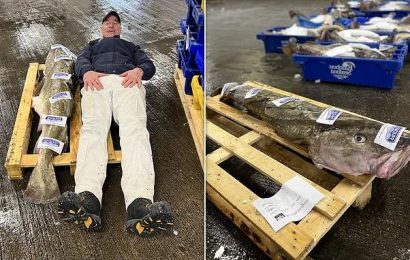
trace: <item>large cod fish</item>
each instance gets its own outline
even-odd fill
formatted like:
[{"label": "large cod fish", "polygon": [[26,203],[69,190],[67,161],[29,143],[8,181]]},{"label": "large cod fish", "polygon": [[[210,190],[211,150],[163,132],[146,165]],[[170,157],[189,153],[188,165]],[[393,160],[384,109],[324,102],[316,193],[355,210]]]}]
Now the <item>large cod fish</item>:
[{"label": "large cod fish", "polygon": [[[43,116],[50,119],[57,118],[59,116],[68,118],[71,114],[73,102],[71,91],[71,87],[73,86],[72,79],[52,79],[53,75],[60,73],[73,74],[74,57],[65,47],[52,49],[47,56],[45,65],[44,76],[42,80],[39,84],[41,88],[39,95],[33,98],[33,106],[35,110],[39,115],[41,120]],[[52,162],[56,152],[48,148],[38,148],[39,155],[37,163],[33,170],[27,187],[24,193],[26,199],[36,204],[49,203],[57,200],[60,196],[60,192]],[[61,125],[55,125],[41,124],[42,131],[39,141],[43,138],[51,138],[68,144],[67,124]],[[59,143],[49,139],[43,139],[43,143],[56,147]]]},{"label": "large cod fish", "polygon": [[325,109],[301,100],[287,103],[277,107],[272,101],[285,97],[267,90],[259,89],[246,85],[226,84],[221,95],[221,101],[240,109],[245,110],[251,115],[269,123],[278,135],[296,143],[307,145],[310,156],[317,167],[329,169],[337,173],[343,173],[352,175],[373,174],[380,178],[389,178],[395,175],[404,167],[410,159],[410,135],[404,131],[396,147],[393,151],[373,142],[383,124],[347,113],[342,113],[333,125],[326,125],[315,122]]}]

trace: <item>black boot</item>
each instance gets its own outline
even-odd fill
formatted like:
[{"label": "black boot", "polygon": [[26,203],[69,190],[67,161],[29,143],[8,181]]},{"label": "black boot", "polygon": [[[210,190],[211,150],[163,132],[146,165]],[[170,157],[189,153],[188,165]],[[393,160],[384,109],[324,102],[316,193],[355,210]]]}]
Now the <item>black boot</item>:
[{"label": "black boot", "polygon": [[65,221],[79,225],[81,229],[93,231],[98,231],[102,229],[100,212],[101,208],[100,203],[97,197],[92,193],[88,191],[85,191],[78,194],[68,191],[62,194],[59,200],[58,207],[58,212],[62,218],[63,217]]},{"label": "black boot", "polygon": [[141,198],[137,198],[127,207],[128,218],[126,230],[136,235],[143,237],[151,235],[158,231],[162,230],[166,230],[170,228],[173,224],[174,220],[172,211],[170,206],[167,202],[163,201],[152,203],[149,199]]}]

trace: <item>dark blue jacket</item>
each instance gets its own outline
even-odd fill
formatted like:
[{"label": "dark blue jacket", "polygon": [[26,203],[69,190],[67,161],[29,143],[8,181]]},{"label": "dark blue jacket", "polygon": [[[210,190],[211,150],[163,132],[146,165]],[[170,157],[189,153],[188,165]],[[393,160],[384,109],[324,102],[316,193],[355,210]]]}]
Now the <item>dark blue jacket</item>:
[{"label": "dark blue jacket", "polygon": [[149,80],[154,75],[156,70],[153,63],[139,46],[118,37],[109,37],[90,41],[88,45],[79,53],[75,66],[75,73],[79,80],[82,80],[85,73],[92,70],[98,72],[110,74],[120,74],[136,67],[141,68],[144,72],[142,79],[145,80]]}]

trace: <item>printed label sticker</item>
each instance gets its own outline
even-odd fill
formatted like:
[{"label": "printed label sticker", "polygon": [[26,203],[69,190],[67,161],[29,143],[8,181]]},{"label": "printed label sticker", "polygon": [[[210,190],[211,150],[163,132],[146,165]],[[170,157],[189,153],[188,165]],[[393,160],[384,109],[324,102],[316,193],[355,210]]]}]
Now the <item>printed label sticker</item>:
[{"label": "printed label sticker", "polygon": [[63,91],[65,92],[60,92],[54,95],[49,98],[50,103],[54,103],[60,100],[68,99],[72,99],[71,95],[69,91]]},{"label": "printed label sticker", "polygon": [[66,54],[66,55],[70,56],[74,58],[76,58],[76,55],[73,53],[67,48],[63,46],[62,49]]},{"label": "printed label sticker", "polygon": [[329,125],[333,125],[334,123],[342,113],[342,112],[334,108],[330,107],[331,108],[327,108],[324,110],[316,121],[318,123]]},{"label": "printed label sticker", "polygon": [[55,44],[51,46],[51,50],[53,50],[58,48],[62,49],[63,52],[65,52],[65,54],[74,58],[76,58],[76,55],[73,53],[66,47],[60,44]]},{"label": "printed label sticker", "polygon": [[68,117],[62,116],[48,115],[44,115],[41,117],[40,124],[45,125],[52,125],[64,127],[66,126],[67,118]]},{"label": "printed label sticker", "polygon": [[257,88],[253,88],[251,89],[246,93],[245,98],[246,99],[250,98],[258,94],[258,93],[262,90]]},{"label": "printed label sticker", "polygon": [[402,134],[406,128],[404,127],[399,126],[390,124],[384,124],[380,129],[374,141],[374,143],[378,144],[384,147],[393,151],[394,151],[400,138]]},{"label": "printed label sticker", "polygon": [[68,80],[70,79],[72,75],[64,72],[55,72],[57,73],[53,73],[53,76],[52,74],[51,79],[61,79]]},{"label": "printed label sticker", "polygon": [[296,101],[303,101],[299,98],[295,97],[282,97],[284,98],[280,98],[272,101],[272,102],[275,106],[279,107],[285,104]]},{"label": "printed label sticker", "polygon": [[54,62],[57,62],[61,60],[68,60],[72,61],[73,60],[72,56],[68,55],[61,55],[59,56],[58,56],[54,58]]},{"label": "printed label sticker", "polygon": [[64,144],[64,143],[60,141],[53,138],[45,137],[40,137],[37,146],[37,148],[45,148],[50,149],[59,154],[61,154]]},{"label": "printed label sticker", "polygon": [[278,231],[287,224],[293,221],[297,221],[303,218],[311,211],[314,206],[324,198],[324,195],[318,191],[311,185],[301,178],[296,176],[284,183],[280,190],[276,194],[269,198],[259,198],[252,203],[255,207],[267,221],[276,232]]}]

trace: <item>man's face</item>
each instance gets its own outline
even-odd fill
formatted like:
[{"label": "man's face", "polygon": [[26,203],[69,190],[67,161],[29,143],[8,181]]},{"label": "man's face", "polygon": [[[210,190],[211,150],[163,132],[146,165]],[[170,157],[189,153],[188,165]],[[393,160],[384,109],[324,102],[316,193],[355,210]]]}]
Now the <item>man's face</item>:
[{"label": "man's face", "polygon": [[109,37],[113,37],[116,35],[120,35],[121,31],[121,24],[120,24],[115,16],[111,16],[102,24],[101,29],[102,35],[104,38]]}]

